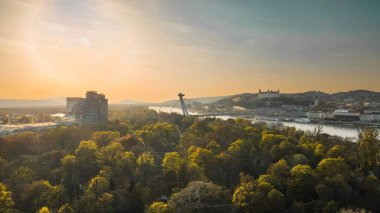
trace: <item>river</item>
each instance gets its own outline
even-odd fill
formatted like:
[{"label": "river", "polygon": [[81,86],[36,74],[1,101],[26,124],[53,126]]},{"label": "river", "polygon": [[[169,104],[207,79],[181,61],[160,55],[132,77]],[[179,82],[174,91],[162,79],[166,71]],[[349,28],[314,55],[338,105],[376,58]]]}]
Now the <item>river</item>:
[{"label": "river", "polygon": [[[312,131],[316,128],[320,126],[322,127],[322,131],[327,134],[337,136],[344,137],[342,138],[349,137],[357,137],[359,128],[357,127],[351,127],[339,126],[323,124],[305,123],[288,122],[280,121],[255,120],[255,122],[258,121],[263,121],[269,124],[272,124],[279,123],[285,126],[291,127],[295,127],[297,129],[305,131]],[[158,112],[175,113],[182,114],[182,110],[178,108],[166,107],[148,107]],[[226,120],[230,118],[232,118],[233,119],[237,117],[227,116],[216,116],[216,118],[218,118]],[[196,115],[199,113],[189,111],[190,116],[191,115]],[[380,132],[380,128],[376,129]]]}]

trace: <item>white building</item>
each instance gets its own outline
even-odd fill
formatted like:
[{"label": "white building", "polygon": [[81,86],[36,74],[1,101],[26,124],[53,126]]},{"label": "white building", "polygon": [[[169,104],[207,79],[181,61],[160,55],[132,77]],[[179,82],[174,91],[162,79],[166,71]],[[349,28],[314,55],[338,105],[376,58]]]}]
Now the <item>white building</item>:
[{"label": "white building", "polygon": [[308,118],[312,120],[324,119],[324,112],[320,111],[311,111],[306,113],[307,117]]},{"label": "white building", "polygon": [[380,122],[380,114],[361,114],[360,117],[360,121],[364,123],[376,123]]},{"label": "white building", "polygon": [[261,91],[261,89],[260,89],[258,94],[258,98],[262,99],[263,98],[276,98],[280,97],[280,90],[275,91],[269,90],[265,91]]},{"label": "white building", "polygon": [[307,118],[308,118],[312,120],[319,120],[333,118],[334,116],[334,114],[330,112],[315,111],[311,111],[306,113]]}]

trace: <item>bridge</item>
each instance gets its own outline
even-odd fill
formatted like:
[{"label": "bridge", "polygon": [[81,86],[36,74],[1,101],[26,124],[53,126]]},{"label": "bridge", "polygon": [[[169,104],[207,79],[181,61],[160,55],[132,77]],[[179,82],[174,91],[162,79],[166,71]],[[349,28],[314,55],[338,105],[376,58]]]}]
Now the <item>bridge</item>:
[{"label": "bridge", "polygon": [[224,116],[254,116],[254,113],[245,112],[243,113],[220,113],[204,114],[192,114],[189,116],[198,117],[207,117]]},{"label": "bridge", "polygon": [[181,103],[181,107],[183,114],[183,116],[201,117],[207,117],[224,116],[254,116],[254,113],[252,112],[236,112],[230,113],[226,112],[207,114],[189,114],[187,107],[185,103],[185,99],[184,98],[185,94],[181,93],[178,94],[180,105]]}]

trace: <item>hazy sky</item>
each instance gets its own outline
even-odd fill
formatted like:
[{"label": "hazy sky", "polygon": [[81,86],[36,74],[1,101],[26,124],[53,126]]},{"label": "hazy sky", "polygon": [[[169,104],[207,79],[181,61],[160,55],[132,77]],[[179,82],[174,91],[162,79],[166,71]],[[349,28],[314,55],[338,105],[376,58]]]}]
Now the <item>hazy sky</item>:
[{"label": "hazy sky", "polygon": [[233,94],[245,92],[255,92],[259,89],[279,89],[285,92],[299,92],[309,90],[319,90],[331,92],[359,89],[380,90],[380,0],[270,0],[252,1],[194,0],[190,1],[170,0],[161,1],[155,0],[0,0],[0,98],[31,98],[36,99],[57,96],[84,96],[86,90],[95,90],[105,93],[112,103],[126,98],[148,101],[158,101],[175,98],[179,91],[184,92],[188,98],[195,97]]}]

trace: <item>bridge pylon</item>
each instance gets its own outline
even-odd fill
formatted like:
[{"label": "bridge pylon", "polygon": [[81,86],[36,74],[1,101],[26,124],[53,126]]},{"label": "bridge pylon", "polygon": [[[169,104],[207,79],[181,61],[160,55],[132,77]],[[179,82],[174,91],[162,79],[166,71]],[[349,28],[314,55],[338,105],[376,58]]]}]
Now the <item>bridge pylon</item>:
[{"label": "bridge pylon", "polygon": [[188,116],[189,115],[186,104],[185,103],[184,98],[182,97],[186,96],[182,93],[179,93],[178,95],[180,102],[183,113],[184,116]]}]

